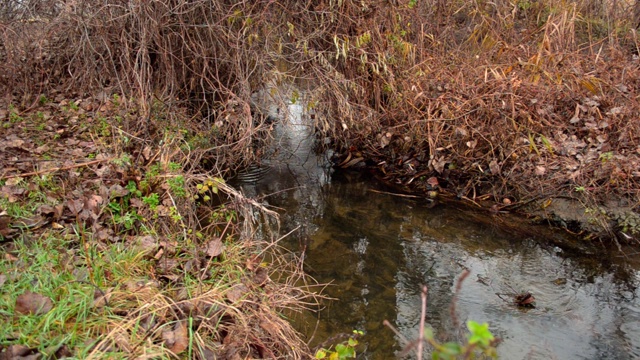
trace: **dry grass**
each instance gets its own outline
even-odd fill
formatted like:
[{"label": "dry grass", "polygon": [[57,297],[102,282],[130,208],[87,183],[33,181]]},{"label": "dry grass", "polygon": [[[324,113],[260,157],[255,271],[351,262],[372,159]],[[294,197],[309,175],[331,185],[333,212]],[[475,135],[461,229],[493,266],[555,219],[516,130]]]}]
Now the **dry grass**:
[{"label": "dry grass", "polygon": [[[231,188],[214,172],[207,172],[193,164],[195,155],[180,125],[180,114],[153,113],[154,121],[169,120],[160,144],[129,134],[122,126],[137,116],[136,106],[118,97],[102,100],[91,97],[77,101],[59,100],[37,105],[30,111],[12,109],[0,132],[2,172],[0,176],[0,278],[5,294],[1,299],[0,322],[6,325],[0,330],[0,351],[7,356],[63,354],[80,358],[264,358],[307,358],[309,349],[284,315],[317,308],[320,288],[301,272],[299,263],[274,241],[254,237],[256,213],[271,221],[276,214]],[[52,307],[40,313],[38,301],[46,297]],[[35,304],[25,310],[19,303],[30,300]],[[15,155],[19,152],[34,154],[27,159]]]}]

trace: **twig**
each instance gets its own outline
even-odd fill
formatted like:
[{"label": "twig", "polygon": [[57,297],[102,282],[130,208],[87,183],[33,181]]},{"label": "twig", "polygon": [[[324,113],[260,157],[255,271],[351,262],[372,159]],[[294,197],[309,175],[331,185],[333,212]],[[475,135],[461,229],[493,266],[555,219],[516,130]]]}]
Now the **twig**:
[{"label": "twig", "polygon": [[459,277],[456,284],[453,297],[451,301],[450,312],[451,320],[452,318],[453,327],[456,328],[460,325],[456,313],[456,303],[463,281],[470,275],[470,271],[465,269]]},{"label": "twig", "polygon": [[419,336],[417,348],[417,360],[422,360],[424,340],[424,330],[426,315],[427,299],[427,295],[428,287],[425,285],[422,290],[421,297],[422,302],[421,313],[419,332]]},{"label": "twig", "polygon": [[402,194],[376,190],[372,189],[368,189],[368,191],[376,193],[385,194],[399,197],[410,198],[414,198],[418,199],[422,198],[422,197],[414,195]]},{"label": "twig", "polygon": [[40,175],[53,172],[67,170],[91,165],[115,159],[113,156],[112,158],[96,160],[84,163],[49,169],[19,174],[0,176],[0,180],[4,180],[19,177],[37,176]]}]

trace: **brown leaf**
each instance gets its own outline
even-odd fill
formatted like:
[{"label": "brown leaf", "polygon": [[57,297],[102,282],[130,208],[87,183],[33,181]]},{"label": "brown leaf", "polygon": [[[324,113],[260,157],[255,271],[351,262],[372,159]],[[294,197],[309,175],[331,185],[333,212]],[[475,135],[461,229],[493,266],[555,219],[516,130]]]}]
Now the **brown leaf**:
[{"label": "brown leaf", "polygon": [[262,267],[260,267],[255,271],[254,275],[253,280],[256,284],[261,285],[265,284],[269,278],[268,273],[266,269]]},{"label": "brown leaf", "polygon": [[176,355],[181,353],[187,349],[189,343],[187,326],[185,321],[179,321],[174,325],[174,330],[170,331],[163,331],[162,336],[166,347]]},{"label": "brown leaf", "polygon": [[41,355],[37,351],[37,349],[32,349],[26,346],[22,345],[15,344],[8,347],[2,352],[0,352],[0,359],[4,360],[5,359],[9,360],[18,359],[24,359],[28,357],[32,356],[36,354]]},{"label": "brown leaf", "polygon": [[104,199],[100,196],[95,194],[91,194],[91,195],[85,198],[84,204],[84,208],[94,213],[94,214],[98,214],[100,212],[100,208],[104,201]]},{"label": "brown leaf", "polygon": [[123,197],[129,194],[129,191],[118,184],[113,184],[109,189],[109,194],[111,198]]},{"label": "brown leaf", "polygon": [[18,296],[19,297],[16,299],[15,312],[26,315],[29,314],[41,315],[46,313],[50,311],[53,307],[53,303],[49,298],[39,294],[28,291]]},{"label": "brown leaf", "polygon": [[515,301],[518,306],[534,306],[535,301],[536,301],[533,295],[529,293],[522,293],[524,294],[519,294],[515,297]]},{"label": "brown leaf", "polygon": [[149,255],[150,254],[155,253],[159,246],[159,243],[156,238],[150,235],[145,236],[139,236],[135,238],[134,243],[137,247],[144,251],[145,255]]},{"label": "brown leaf", "polygon": [[94,296],[93,307],[96,308],[101,308],[108,304],[111,297],[112,297],[114,288],[109,288],[105,292],[96,290],[95,292],[94,290]]},{"label": "brown leaf", "polygon": [[55,214],[55,210],[53,206],[49,205],[43,205],[38,208],[38,213],[44,216],[49,216],[53,217]]},{"label": "brown leaf", "polygon": [[218,238],[208,242],[204,248],[203,250],[205,254],[209,257],[216,257],[220,255],[223,251],[224,250],[224,246],[222,243],[221,239]]},{"label": "brown leaf", "polygon": [[168,277],[170,275],[174,272],[179,273],[179,267],[181,263],[175,258],[165,257],[158,262],[156,270],[157,270],[158,274]]},{"label": "brown leaf", "polygon": [[491,172],[491,174],[495,175],[499,175],[500,173],[500,166],[499,166],[497,161],[494,158],[489,164],[489,168]]},{"label": "brown leaf", "polygon": [[145,160],[149,160],[150,159],[151,151],[152,150],[150,146],[145,146],[143,149],[142,153]]},{"label": "brown leaf", "polygon": [[10,239],[14,236],[17,231],[16,229],[11,228],[11,217],[7,215],[0,214],[0,236],[6,240],[6,239]]},{"label": "brown leaf", "polygon": [[233,303],[237,302],[239,300],[247,293],[249,289],[243,284],[239,284],[234,286],[226,293],[228,299]]},{"label": "brown leaf", "polygon": [[273,324],[272,323],[265,320],[259,323],[259,326],[269,334],[272,336],[277,336],[278,332],[278,328]]},{"label": "brown leaf", "polygon": [[84,206],[84,202],[80,199],[76,199],[74,200],[67,200],[65,203],[67,207],[71,212],[74,216],[79,214],[82,210]]},{"label": "brown leaf", "polygon": [[[0,196],[2,196],[6,197],[9,202],[12,203],[16,202],[18,199],[18,197],[24,194],[26,190],[17,186],[13,185],[4,185],[0,190]],[[13,179],[9,179],[8,181]]]}]

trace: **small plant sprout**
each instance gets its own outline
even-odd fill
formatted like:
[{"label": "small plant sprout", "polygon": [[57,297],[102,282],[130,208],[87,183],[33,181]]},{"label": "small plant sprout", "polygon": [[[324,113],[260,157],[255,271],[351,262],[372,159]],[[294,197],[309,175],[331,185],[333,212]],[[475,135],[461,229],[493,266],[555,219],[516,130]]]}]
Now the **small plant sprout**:
[{"label": "small plant sprout", "polygon": [[351,359],[356,358],[356,348],[359,343],[356,339],[364,334],[359,330],[353,330],[352,334],[347,340],[337,344],[333,347],[329,347],[328,349],[322,348],[318,350],[315,354],[315,359],[323,359],[336,360]]}]

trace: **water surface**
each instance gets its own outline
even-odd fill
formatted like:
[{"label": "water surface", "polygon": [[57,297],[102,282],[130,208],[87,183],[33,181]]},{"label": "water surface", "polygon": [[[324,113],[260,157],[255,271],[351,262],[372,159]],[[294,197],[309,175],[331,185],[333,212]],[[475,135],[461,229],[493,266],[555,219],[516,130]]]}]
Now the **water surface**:
[{"label": "water surface", "polygon": [[[377,192],[386,191],[366,174],[331,171],[325,156],[313,153],[313,142],[300,105],[289,105],[289,120],[278,125],[272,157],[264,161],[270,170],[257,181],[241,184],[244,192],[280,210],[283,233],[296,229],[286,241],[289,247],[305,258],[304,269],[321,283],[332,283],[324,293],[336,299],[318,314],[307,314],[298,320],[298,325],[312,340],[312,345],[338,333],[359,329],[365,331],[363,359],[387,359],[399,357],[405,344],[381,323],[387,319],[408,339],[416,339],[420,314],[420,289],[425,284],[428,288],[427,322],[442,341],[464,339],[466,320],[488,322],[493,333],[502,340],[498,348],[500,359],[631,359],[640,357],[640,302],[637,289],[638,271],[617,252],[607,252],[601,247],[588,247],[578,239],[567,238],[563,232],[543,227],[529,227],[513,230],[508,216],[479,214],[450,205],[436,205]],[[534,309],[522,309],[496,295],[524,291],[532,293],[537,301]],[[470,271],[458,293],[452,310],[458,276],[465,270]]]}]

